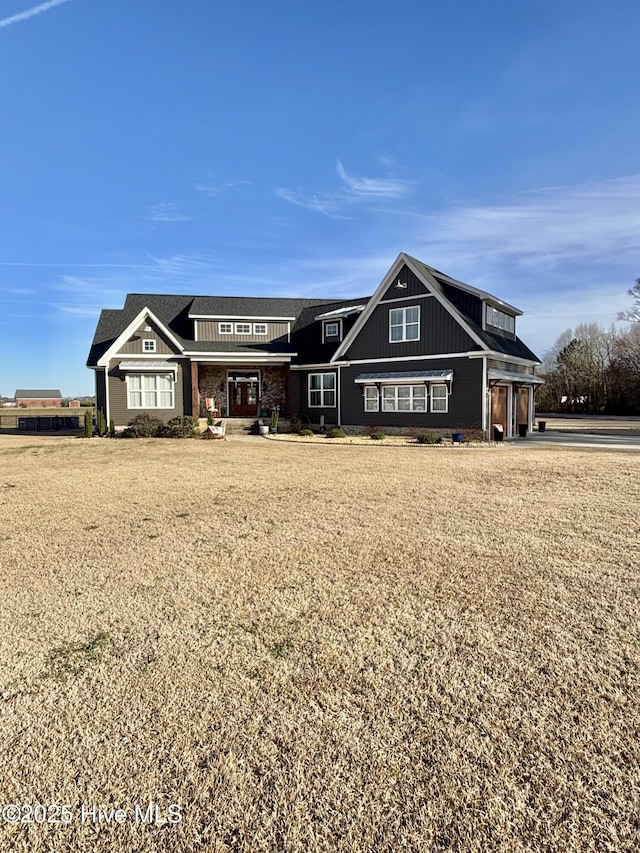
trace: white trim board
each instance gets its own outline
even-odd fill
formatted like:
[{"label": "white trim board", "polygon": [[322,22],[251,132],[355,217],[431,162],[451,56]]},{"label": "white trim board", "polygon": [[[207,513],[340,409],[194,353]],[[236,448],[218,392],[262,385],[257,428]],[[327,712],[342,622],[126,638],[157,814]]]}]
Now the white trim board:
[{"label": "white trim board", "polygon": [[292,316],[286,316],[282,317],[278,316],[250,315],[237,314],[225,315],[216,314],[214,315],[203,315],[189,314],[189,319],[208,320],[229,320],[242,322],[243,321],[280,321],[284,322],[289,321],[295,321],[296,318]]},{"label": "white trim board", "polygon": [[119,349],[129,338],[136,330],[141,323],[146,319],[151,319],[156,325],[177,348],[181,354],[184,352],[184,347],[157,317],[153,313],[146,305],[133,319],[97,362],[97,366],[103,367],[108,365],[110,358],[114,357]]},{"label": "white trim board", "polygon": [[365,309],[360,315],[352,328],[336,351],[331,361],[336,362],[350,347],[362,330],[376,307],[387,304],[381,300],[391,283],[405,264],[424,286],[426,291],[434,296],[467,334],[483,351],[487,351],[487,346],[444,295],[441,287],[433,276],[427,272],[426,275],[417,268],[412,258],[404,253],[400,253],[371,298]]}]

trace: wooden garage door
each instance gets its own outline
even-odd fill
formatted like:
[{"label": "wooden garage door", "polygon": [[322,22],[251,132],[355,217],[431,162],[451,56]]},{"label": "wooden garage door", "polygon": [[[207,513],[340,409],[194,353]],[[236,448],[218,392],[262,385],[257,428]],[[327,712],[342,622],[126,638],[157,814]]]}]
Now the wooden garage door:
[{"label": "wooden garage door", "polygon": [[526,424],[528,427],[529,419],[529,400],[530,388],[519,388],[517,393],[516,416],[516,424]]},{"label": "wooden garage door", "polygon": [[491,390],[491,428],[495,424],[502,424],[505,437],[507,434],[507,396],[508,388],[504,386],[494,386]]}]

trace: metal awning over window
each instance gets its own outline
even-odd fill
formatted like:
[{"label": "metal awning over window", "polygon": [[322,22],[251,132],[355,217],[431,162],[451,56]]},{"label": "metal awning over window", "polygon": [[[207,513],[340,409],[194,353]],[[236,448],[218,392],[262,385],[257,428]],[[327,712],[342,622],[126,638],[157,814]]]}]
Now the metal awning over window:
[{"label": "metal awning over window", "polygon": [[317,315],[315,318],[316,320],[323,319],[332,319],[345,318],[353,314],[360,313],[365,309],[365,305],[357,305],[355,306],[350,306],[338,309]]},{"label": "metal awning over window", "polygon": [[500,380],[512,382],[519,384],[539,385],[544,384],[544,380],[531,374],[521,373],[506,371],[490,368],[488,372],[488,379],[495,381]]},{"label": "metal awning over window", "polygon": [[425,370],[419,371],[391,372],[360,374],[354,379],[355,384],[367,385],[380,384],[390,384],[397,385],[401,384],[432,383],[436,383],[451,382],[453,378],[453,370]]},{"label": "metal awning over window", "polygon": [[178,365],[174,362],[148,360],[139,362],[127,361],[120,362],[118,366],[122,372],[134,372],[169,373],[167,372],[176,373]]}]

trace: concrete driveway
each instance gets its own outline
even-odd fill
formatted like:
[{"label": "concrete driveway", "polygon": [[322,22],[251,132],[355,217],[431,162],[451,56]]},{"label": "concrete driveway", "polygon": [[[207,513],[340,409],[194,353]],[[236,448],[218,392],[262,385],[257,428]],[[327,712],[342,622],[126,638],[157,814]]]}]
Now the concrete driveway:
[{"label": "concrete driveway", "polygon": [[577,432],[553,431],[548,430],[543,433],[535,432],[528,434],[526,438],[515,438],[511,440],[511,444],[526,446],[538,445],[557,446],[575,446],[601,448],[626,449],[640,450],[640,435],[629,435],[619,434],[611,435],[600,433],[594,434]]},{"label": "concrete driveway", "polygon": [[542,433],[536,430],[528,434],[525,439],[517,438],[512,439],[512,443],[527,446],[535,444],[554,446],[572,446],[619,449],[640,449],[640,417],[625,416],[570,415],[536,413],[536,425],[541,421],[546,422],[546,431]]}]

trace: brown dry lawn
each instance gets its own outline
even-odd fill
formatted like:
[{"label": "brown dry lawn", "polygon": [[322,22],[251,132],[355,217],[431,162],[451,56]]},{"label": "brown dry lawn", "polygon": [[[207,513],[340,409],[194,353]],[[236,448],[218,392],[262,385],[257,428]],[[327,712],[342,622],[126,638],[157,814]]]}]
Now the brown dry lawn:
[{"label": "brown dry lawn", "polygon": [[[0,851],[303,853],[319,851],[636,851],[640,845],[639,642],[640,587],[639,456],[632,452],[540,448],[445,449],[225,442],[0,438],[0,799],[9,804],[70,804],[69,825],[0,824]],[[181,823],[135,824],[135,806],[179,804]],[[81,805],[124,808],[123,824],[82,822]]]}]

